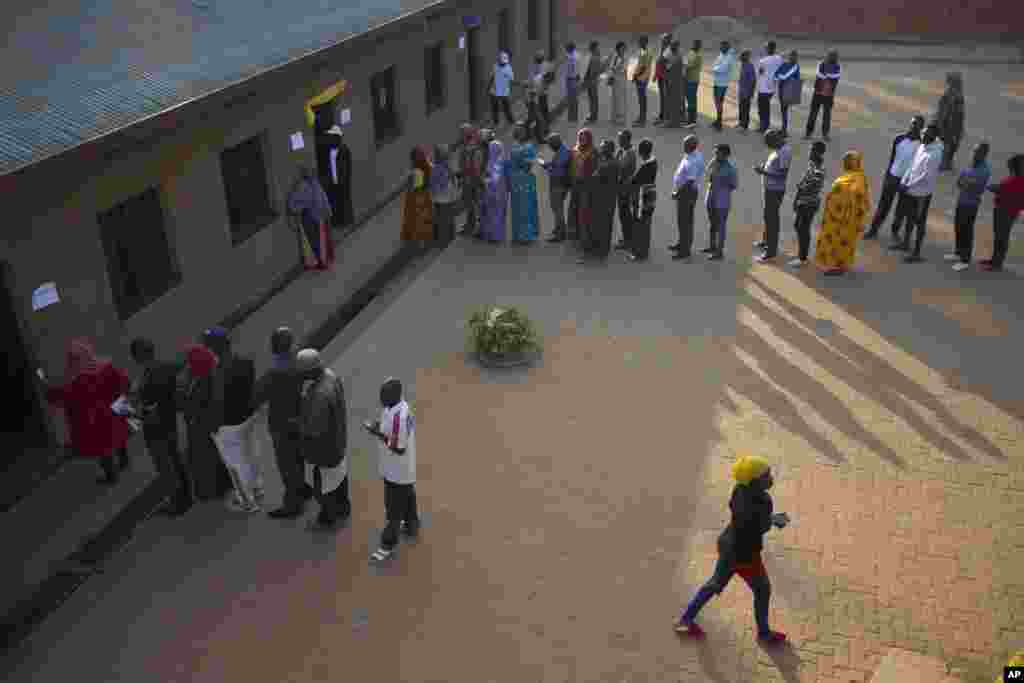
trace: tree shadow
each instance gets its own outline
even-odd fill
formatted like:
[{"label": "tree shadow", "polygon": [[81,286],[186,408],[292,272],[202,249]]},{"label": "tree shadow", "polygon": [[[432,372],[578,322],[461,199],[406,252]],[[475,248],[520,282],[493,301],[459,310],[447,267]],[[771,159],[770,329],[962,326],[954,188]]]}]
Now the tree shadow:
[{"label": "tree shadow", "polygon": [[[949,408],[885,359],[868,350],[843,333],[830,334],[827,344],[812,334],[791,323],[757,299],[751,297],[746,303],[782,338],[803,352],[846,384],[885,407],[889,412],[903,420],[916,432],[940,451],[960,461],[971,461],[971,456],[960,445],[925,421],[907,402],[913,402],[933,413],[942,424],[949,425],[954,432],[972,446],[997,460],[1005,460],[1007,456],[991,441],[975,429],[963,423]],[[815,329],[822,322],[768,287],[755,282],[757,289],[807,329]]]}]

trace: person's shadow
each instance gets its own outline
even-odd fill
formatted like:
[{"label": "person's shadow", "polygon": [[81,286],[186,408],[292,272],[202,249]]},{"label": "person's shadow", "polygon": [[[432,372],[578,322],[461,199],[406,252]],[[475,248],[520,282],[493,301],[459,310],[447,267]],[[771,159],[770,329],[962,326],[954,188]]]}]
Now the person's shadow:
[{"label": "person's shadow", "polygon": [[779,671],[786,683],[799,683],[799,673],[801,661],[795,651],[792,644],[788,641],[780,644],[767,646],[763,645],[758,645],[773,662]]}]

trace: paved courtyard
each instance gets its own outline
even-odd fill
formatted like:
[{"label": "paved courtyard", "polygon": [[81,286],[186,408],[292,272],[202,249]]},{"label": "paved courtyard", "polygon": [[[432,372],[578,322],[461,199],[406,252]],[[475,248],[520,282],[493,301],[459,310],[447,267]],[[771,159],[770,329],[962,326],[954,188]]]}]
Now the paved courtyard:
[{"label": "paved courtyard", "polygon": [[[667,190],[681,151],[682,132],[648,129],[662,163],[652,262],[577,266],[568,246],[498,247],[462,240],[408,274],[324,351],[349,395],[354,518],[338,535],[312,536],[297,523],[231,516],[215,504],[196,509],[182,520],[156,519],[142,527],[134,544],[77,594],[9,662],[9,681],[300,683],[343,680],[450,682],[868,681],[889,649],[912,650],[941,660],[957,680],[991,682],[1011,651],[1024,647],[1024,450],[1024,410],[1017,362],[1024,325],[1020,239],[1003,274],[955,273],[940,259],[952,243],[953,180],[944,175],[933,203],[924,264],[903,266],[875,243],[861,245],[856,273],[841,280],[751,263],[751,242],[759,233],[759,188],[750,167],[767,153],[755,135],[713,134],[704,124],[697,134],[731,142],[742,172],[725,263],[672,263],[665,248],[676,235]],[[762,453],[774,462],[776,507],[791,514],[792,525],[767,537],[766,564],[774,584],[772,622],[791,636],[791,646],[769,653],[755,644],[749,591],[737,580],[704,611],[705,643],[679,641],[669,625],[714,562],[714,539],[727,518],[728,466],[738,450]],[[384,512],[372,443],[356,427],[376,410],[377,387],[388,374],[406,379],[419,422],[419,496],[426,520],[424,534],[384,570],[368,565]],[[828,158],[831,170],[848,148],[863,150],[876,195],[891,138],[915,112],[931,110],[944,67],[857,63],[846,66]],[[536,319],[546,339],[543,361],[530,371],[482,372],[464,357],[464,321],[472,306],[491,302],[520,305]],[[964,161],[973,141],[990,139],[997,176],[1024,130],[1024,86],[1009,67],[964,67],[969,107]],[[979,257],[990,249],[991,212],[988,204],[979,218]],[[295,287],[270,306],[299,307],[310,292]],[[280,490],[265,440],[259,448],[274,494]],[[809,143],[796,142],[794,176],[805,166]],[[783,212],[787,250],[793,246],[789,202]],[[365,230],[398,230],[394,222],[366,226]],[[614,132],[606,123],[596,125],[598,138]],[[698,248],[707,219],[698,212]]]}]

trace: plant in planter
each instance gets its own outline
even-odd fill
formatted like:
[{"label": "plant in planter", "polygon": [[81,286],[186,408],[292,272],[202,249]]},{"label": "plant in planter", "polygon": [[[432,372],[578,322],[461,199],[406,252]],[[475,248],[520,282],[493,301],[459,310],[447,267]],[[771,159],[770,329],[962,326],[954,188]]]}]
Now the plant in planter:
[{"label": "plant in planter", "polygon": [[530,355],[541,350],[540,338],[532,321],[516,307],[500,307],[491,305],[474,312],[468,320],[469,347],[483,363],[489,365],[516,365],[528,362]]}]

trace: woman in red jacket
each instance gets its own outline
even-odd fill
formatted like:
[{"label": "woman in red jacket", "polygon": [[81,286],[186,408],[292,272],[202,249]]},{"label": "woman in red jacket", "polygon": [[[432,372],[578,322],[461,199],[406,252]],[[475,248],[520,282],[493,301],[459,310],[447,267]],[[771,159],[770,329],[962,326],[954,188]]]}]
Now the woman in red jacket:
[{"label": "woman in red jacket", "polygon": [[98,358],[91,343],[85,339],[75,339],[69,344],[64,385],[47,387],[46,395],[49,402],[63,406],[70,434],[70,444],[76,456],[96,458],[105,475],[98,482],[109,485],[117,482],[119,472],[128,466],[127,442],[130,434],[127,418],[113,414],[112,404],[129,390],[129,378],[126,372],[117,368],[108,360]]}]

